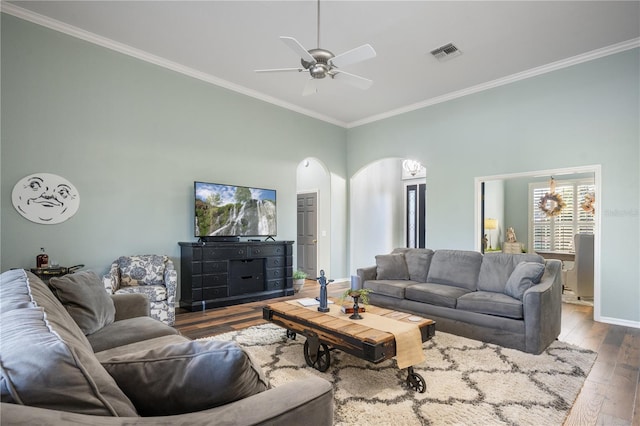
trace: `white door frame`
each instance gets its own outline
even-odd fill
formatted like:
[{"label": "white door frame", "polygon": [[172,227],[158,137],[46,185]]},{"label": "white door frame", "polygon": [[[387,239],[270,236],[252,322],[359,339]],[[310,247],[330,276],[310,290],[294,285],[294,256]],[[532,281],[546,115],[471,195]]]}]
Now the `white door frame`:
[{"label": "white door frame", "polygon": [[598,205],[598,209],[600,213],[595,216],[594,245],[594,321],[601,321],[601,222],[602,212],[605,211],[602,201],[603,199],[601,195],[602,185],[601,165],[592,165],[544,170],[496,175],[479,177],[475,178],[474,229],[474,246],[476,250],[480,251],[481,244],[480,231],[482,226],[480,216],[482,200],[481,197],[481,183],[492,180],[502,180],[512,178],[550,176],[559,176],[565,174],[594,173],[595,191],[595,195]]}]

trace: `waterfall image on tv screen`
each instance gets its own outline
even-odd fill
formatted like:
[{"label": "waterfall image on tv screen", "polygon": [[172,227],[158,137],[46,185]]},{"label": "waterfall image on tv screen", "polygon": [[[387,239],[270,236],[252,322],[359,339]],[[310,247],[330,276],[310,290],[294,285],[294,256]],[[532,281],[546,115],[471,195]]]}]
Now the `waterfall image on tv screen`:
[{"label": "waterfall image on tv screen", "polygon": [[273,236],[277,235],[276,200],[276,191],[267,189],[201,182],[194,182],[195,204],[195,236],[199,237],[212,236]]}]

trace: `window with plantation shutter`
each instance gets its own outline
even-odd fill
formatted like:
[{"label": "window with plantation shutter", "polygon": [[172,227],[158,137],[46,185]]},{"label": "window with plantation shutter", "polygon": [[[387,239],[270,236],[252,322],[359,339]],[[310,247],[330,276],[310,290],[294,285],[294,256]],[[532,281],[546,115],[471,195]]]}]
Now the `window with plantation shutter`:
[{"label": "window with plantation shutter", "polygon": [[530,215],[530,222],[529,239],[531,248],[535,251],[560,252],[574,252],[574,234],[579,233],[594,233],[595,224],[594,213],[583,207],[585,196],[595,193],[595,186],[592,179],[583,180],[556,181],[556,193],[560,195],[566,205],[557,216],[549,216],[539,208],[540,201],[550,190],[549,183],[533,183],[529,185]]}]

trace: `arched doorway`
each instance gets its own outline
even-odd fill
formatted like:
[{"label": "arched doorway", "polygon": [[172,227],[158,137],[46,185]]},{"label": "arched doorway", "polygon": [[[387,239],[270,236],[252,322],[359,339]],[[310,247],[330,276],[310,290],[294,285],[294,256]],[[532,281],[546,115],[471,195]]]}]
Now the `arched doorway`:
[{"label": "arched doorway", "polygon": [[327,274],[331,274],[331,260],[330,256],[331,250],[331,177],[327,168],[320,160],[310,157],[301,161],[297,168],[297,181],[296,186],[297,200],[296,215],[297,219],[296,258],[297,268],[307,273],[310,278],[317,277],[320,269],[324,269]]}]

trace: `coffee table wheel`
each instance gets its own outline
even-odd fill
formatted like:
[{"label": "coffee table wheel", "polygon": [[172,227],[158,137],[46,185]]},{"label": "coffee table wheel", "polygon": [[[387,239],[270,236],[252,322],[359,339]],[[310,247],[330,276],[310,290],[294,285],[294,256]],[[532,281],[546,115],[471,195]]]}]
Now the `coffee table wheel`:
[{"label": "coffee table wheel", "polygon": [[296,340],[296,332],[293,331],[287,328],[286,333],[287,338],[289,338],[293,340]]},{"label": "coffee table wheel", "polygon": [[327,371],[330,365],[330,351],[327,345],[323,343],[319,344],[316,355],[310,353],[311,351],[309,347],[309,342],[307,339],[304,344],[304,354],[305,360],[308,366],[312,367],[321,372]]},{"label": "coffee table wheel", "polygon": [[414,372],[412,367],[409,367],[408,374],[406,380],[407,386],[417,392],[422,393],[426,392],[426,383],[423,377],[419,374]]}]

